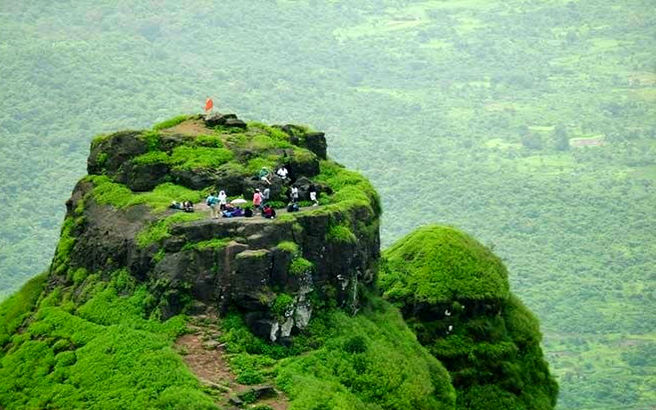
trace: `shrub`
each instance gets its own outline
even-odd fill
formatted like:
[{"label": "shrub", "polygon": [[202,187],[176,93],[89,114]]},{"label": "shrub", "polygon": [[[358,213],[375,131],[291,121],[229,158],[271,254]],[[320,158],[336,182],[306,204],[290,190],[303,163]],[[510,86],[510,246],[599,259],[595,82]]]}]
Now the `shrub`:
[{"label": "shrub", "polygon": [[308,260],[302,257],[295,257],[292,261],[289,268],[289,272],[291,275],[298,276],[311,272],[314,268],[314,264]]}]

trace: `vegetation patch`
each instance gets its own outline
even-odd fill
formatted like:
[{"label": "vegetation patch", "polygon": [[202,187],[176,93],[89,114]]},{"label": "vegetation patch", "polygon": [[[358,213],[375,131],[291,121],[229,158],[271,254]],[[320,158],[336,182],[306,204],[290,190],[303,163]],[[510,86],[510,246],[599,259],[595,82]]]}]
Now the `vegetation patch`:
[{"label": "vegetation patch", "polygon": [[302,257],[298,256],[292,260],[288,270],[290,274],[296,276],[300,276],[312,272],[314,268],[314,264],[310,261]]},{"label": "vegetation patch", "polygon": [[185,330],[184,317],[177,316],[163,322],[144,319],[153,299],[142,285],[121,296],[117,290],[125,286],[113,281],[102,286],[88,301],[77,310],[45,303],[45,299],[37,307],[33,306],[46,278],[42,276],[27,284],[18,294],[0,304],[0,322],[3,329],[16,326],[17,318],[30,313],[33,317],[21,335],[13,334],[10,349],[0,349],[0,406],[8,409],[31,408],[85,408],[94,403],[105,403],[117,408],[133,408],[136,403],[143,408],[215,408],[212,399],[201,390],[198,382],[171,347],[174,339]]},{"label": "vegetation patch", "polygon": [[485,299],[505,300],[510,295],[506,269],[500,259],[482,245],[467,235],[453,228],[434,225],[419,228],[396,243],[382,254],[386,260],[386,268],[381,271],[380,282],[385,291],[384,295],[391,300],[409,304],[424,302],[433,303],[464,299],[478,300]]},{"label": "vegetation patch", "polygon": [[218,250],[226,247],[228,243],[234,240],[234,238],[215,238],[210,240],[195,242],[188,242],[183,246],[182,250],[188,250],[192,249],[194,250],[203,251],[209,249]]},{"label": "vegetation patch", "polygon": [[156,124],[153,126],[153,130],[157,131],[169,128],[171,128],[185,121],[191,117],[191,115],[180,115],[164,121]]},{"label": "vegetation patch", "polygon": [[168,208],[172,201],[189,201],[196,203],[201,202],[204,196],[203,192],[191,190],[185,187],[170,183],[164,183],[159,185],[152,191],[141,193],[135,193],[123,184],[116,183],[106,176],[91,175],[84,178],[85,180],[93,182],[94,188],[91,193],[93,197],[98,203],[111,205],[120,209],[140,204],[144,204],[150,207],[155,211],[162,211]]},{"label": "vegetation patch", "polygon": [[336,225],[331,225],[326,235],[326,240],[331,242],[340,243],[353,244],[357,242],[357,238],[346,224],[340,224]]},{"label": "vegetation patch", "polygon": [[180,169],[188,170],[217,168],[231,160],[234,155],[232,151],[224,148],[216,148],[200,146],[183,146],[174,147],[170,159],[170,163]]},{"label": "vegetation patch", "polygon": [[175,213],[163,219],[157,221],[153,223],[140,232],[136,237],[138,246],[143,248],[151,244],[156,243],[166,238],[170,237],[170,228],[176,224],[198,220],[203,218],[203,215],[196,213]]}]

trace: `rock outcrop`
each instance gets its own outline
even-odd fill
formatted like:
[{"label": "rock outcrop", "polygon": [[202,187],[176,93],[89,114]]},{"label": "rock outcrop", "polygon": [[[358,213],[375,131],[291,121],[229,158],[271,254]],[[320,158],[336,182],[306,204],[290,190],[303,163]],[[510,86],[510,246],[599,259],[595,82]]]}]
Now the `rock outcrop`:
[{"label": "rock outcrop", "polygon": [[[67,219],[73,227],[68,233],[72,242],[65,255],[55,260],[52,268],[65,280],[66,272],[84,269],[90,272],[106,272],[126,268],[137,280],[151,284],[152,292],[160,298],[157,307],[165,318],[189,309],[238,310],[244,313],[248,325],[255,334],[276,341],[283,340],[307,325],[314,309],[325,304],[356,311],[360,286],[371,286],[376,278],[375,268],[379,253],[378,217],[380,212],[376,194],[365,179],[326,159],[325,135],[297,126],[285,126],[280,130],[259,124],[247,125],[234,115],[216,113],[205,118],[195,116],[167,129],[156,131],[130,131],[116,133],[94,141],[88,163],[89,176],[78,183],[68,204]],[[292,214],[279,209],[279,218],[271,220],[260,217],[211,219],[207,213],[186,214],[165,207],[172,201],[192,200],[198,203],[210,191],[225,190],[231,197],[242,196],[249,201],[254,189],[270,189],[272,205],[285,208],[291,186],[299,188],[300,200],[307,200],[311,186],[319,193],[323,205]],[[283,164],[290,170],[290,178],[282,179],[272,172]],[[268,182],[256,176],[262,167],[269,171]]]},{"label": "rock outcrop", "polygon": [[399,306],[406,320],[417,335],[417,339],[448,369],[457,392],[457,407],[471,409],[504,408],[552,408],[556,402],[558,386],[550,374],[540,346],[541,336],[536,318],[510,293],[506,269],[501,260],[472,238],[456,229],[440,226],[425,226],[404,237],[386,251],[380,281],[385,297]]}]

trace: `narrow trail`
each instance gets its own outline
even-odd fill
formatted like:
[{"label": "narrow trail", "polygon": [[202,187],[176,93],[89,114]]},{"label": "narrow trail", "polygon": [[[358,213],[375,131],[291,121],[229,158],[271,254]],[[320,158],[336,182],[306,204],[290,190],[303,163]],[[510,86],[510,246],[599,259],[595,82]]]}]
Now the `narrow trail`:
[{"label": "narrow trail", "polygon": [[285,396],[270,384],[247,385],[236,382],[237,376],[231,371],[228,361],[228,354],[219,340],[221,332],[217,324],[218,318],[211,316],[191,317],[188,326],[188,333],[178,338],[175,344],[175,348],[182,356],[189,369],[209,391],[218,406],[226,409],[249,408],[256,406],[267,406],[274,410],[287,410],[288,402]]}]

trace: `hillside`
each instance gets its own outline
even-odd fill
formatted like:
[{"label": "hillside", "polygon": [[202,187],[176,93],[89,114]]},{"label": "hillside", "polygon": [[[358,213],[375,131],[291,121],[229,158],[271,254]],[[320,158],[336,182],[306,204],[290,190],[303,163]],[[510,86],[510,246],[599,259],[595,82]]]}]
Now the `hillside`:
[{"label": "hillside", "polygon": [[[197,112],[208,94],[222,110],[240,113],[243,119],[283,124],[298,118],[326,132],[333,158],[366,176],[378,191],[385,211],[381,218],[381,242],[383,249],[424,223],[450,224],[470,233],[500,256],[508,267],[512,288],[541,320],[545,353],[561,386],[559,404],[563,408],[656,408],[656,324],[653,313],[656,204],[656,66],[653,1],[397,0],[324,1],[312,0],[249,2],[226,0],[189,7],[179,1],[79,0],[75,2],[13,1],[0,3],[0,198],[0,299],[6,298],[50,263],[64,217],[64,204],[76,182],[84,175],[89,143],[95,133],[144,128],[181,112]],[[601,145],[580,145],[591,140]]]},{"label": "hillside", "polygon": [[[88,161],[89,175],[80,180],[67,203],[67,213],[51,267],[0,305],[0,406],[9,409],[29,407],[178,408],[210,408],[225,406],[272,408],[399,409],[488,408],[490,403],[502,403],[510,408],[553,408],[558,390],[542,358],[537,321],[509,293],[505,267],[482,247],[469,259],[460,256],[464,248],[453,247],[436,257],[431,250],[443,248],[449,242],[427,241],[416,263],[448,265],[451,270],[432,269],[423,273],[441,281],[459,271],[471,276],[478,294],[444,295],[440,302],[468,301],[490,295],[507,320],[508,335],[497,335],[499,329],[483,327],[464,349],[470,352],[496,350],[495,357],[504,361],[469,374],[467,381],[484,387],[482,397],[462,389],[462,370],[433,348],[413,319],[383,299],[398,303],[393,291],[378,295],[377,279],[380,266],[383,289],[391,283],[389,277],[413,279],[394,259],[394,247],[381,263],[379,252],[379,199],[368,180],[328,159],[324,134],[297,125],[271,126],[240,121],[236,116],[215,113],[208,117],[180,116],[143,131],[123,131],[94,138]],[[206,194],[228,187],[230,203],[259,189],[270,189],[269,203],[281,212],[271,220],[260,215],[212,218],[203,203]],[[471,304],[471,314],[453,316],[453,323],[475,329],[471,321],[494,322],[494,314]],[[492,282],[479,277],[474,264],[492,258],[503,273]],[[291,187],[299,188],[301,210],[295,213],[284,210]],[[264,167],[274,170],[284,165],[290,171],[287,179],[271,174],[267,182],[257,174]],[[171,208],[172,201],[193,201],[194,213]],[[319,205],[306,203],[312,185],[319,194]],[[429,340],[451,344],[451,339],[435,332]],[[410,237],[407,246],[421,246]]]}]

